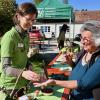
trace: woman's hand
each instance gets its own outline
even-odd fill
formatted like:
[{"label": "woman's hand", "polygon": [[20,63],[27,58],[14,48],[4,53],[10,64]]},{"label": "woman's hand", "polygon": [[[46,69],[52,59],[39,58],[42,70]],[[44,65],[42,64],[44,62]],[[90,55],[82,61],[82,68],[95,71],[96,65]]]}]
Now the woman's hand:
[{"label": "woman's hand", "polygon": [[32,71],[28,70],[27,71],[23,71],[22,76],[24,78],[31,81],[39,81],[40,78],[39,75]]},{"label": "woman's hand", "polygon": [[72,64],[73,60],[72,61],[73,57],[73,53],[71,52],[67,52],[67,54],[65,56],[66,61],[65,62],[70,65]]},{"label": "woman's hand", "polygon": [[45,82],[41,83],[33,83],[35,87],[43,87],[41,86],[45,87],[43,86],[54,85],[55,84],[55,80],[53,79],[49,79]]}]

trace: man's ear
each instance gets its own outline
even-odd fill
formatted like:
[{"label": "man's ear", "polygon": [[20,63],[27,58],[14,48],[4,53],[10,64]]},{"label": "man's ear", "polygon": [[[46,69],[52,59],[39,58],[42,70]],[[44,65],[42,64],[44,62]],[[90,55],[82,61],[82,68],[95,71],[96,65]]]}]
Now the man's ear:
[{"label": "man's ear", "polygon": [[20,22],[20,18],[19,14],[17,14],[15,15],[17,20],[17,24],[21,23]]},{"label": "man's ear", "polygon": [[17,14],[15,15],[17,19],[19,19],[19,15]]}]

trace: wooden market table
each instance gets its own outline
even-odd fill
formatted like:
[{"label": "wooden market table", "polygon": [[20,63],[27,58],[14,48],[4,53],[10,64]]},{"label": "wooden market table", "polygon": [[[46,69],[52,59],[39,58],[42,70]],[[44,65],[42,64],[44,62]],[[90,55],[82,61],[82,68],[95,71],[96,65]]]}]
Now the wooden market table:
[{"label": "wooden market table", "polygon": [[[50,86],[48,87],[53,89],[53,94],[49,95],[42,95],[44,94],[40,91],[37,97],[35,97],[34,96],[34,89],[33,91],[33,92],[32,92],[28,94],[26,95],[30,97],[31,97],[32,100],[34,100],[36,98],[36,100],[68,100],[69,96],[68,92],[69,94],[69,90],[67,88],[63,88],[58,86]],[[34,87],[33,86],[33,88],[34,88]]]},{"label": "wooden market table", "polygon": [[[54,67],[52,67],[53,65],[62,54],[62,52],[61,52],[48,64],[47,69],[48,76],[49,75],[56,74],[60,74],[58,75],[63,74],[67,77],[70,75],[70,71],[63,71],[58,68]],[[69,92],[70,94],[70,89],[66,88],[64,88],[63,94],[61,98],[61,100],[68,100]]]},{"label": "wooden market table", "polygon": [[[62,52],[61,52],[48,64],[47,69],[47,71],[48,75],[55,74],[63,74],[67,76],[71,75],[70,74],[70,71],[66,71],[60,70],[60,69],[56,67],[52,67],[53,65],[62,54]],[[63,66],[63,65],[62,64],[62,66]],[[67,68],[67,65],[66,66]]]}]

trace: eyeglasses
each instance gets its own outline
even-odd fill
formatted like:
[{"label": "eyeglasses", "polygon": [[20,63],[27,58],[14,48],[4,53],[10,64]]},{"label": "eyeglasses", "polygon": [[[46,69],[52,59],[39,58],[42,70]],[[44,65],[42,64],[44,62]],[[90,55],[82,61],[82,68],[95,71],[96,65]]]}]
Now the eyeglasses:
[{"label": "eyeglasses", "polygon": [[85,38],[87,37],[81,38],[83,37],[79,38],[82,40],[80,41],[89,42],[93,39]]},{"label": "eyeglasses", "polygon": [[36,19],[34,19],[28,18],[24,16],[24,17],[26,20],[26,21],[30,23],[31,21],[32,23],[36,22]]}]

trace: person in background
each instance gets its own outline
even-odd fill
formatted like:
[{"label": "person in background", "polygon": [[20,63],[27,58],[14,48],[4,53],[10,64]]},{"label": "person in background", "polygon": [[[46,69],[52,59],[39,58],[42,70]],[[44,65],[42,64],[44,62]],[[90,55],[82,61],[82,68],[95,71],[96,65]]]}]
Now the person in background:
[{"label": "person in background", "polygon": [[65,36],[66,32],[69,28],[69,26],[65,24],[64,23],[60,30],[59,37],[57,38],[58,46],[59,50],[63,48],[64,46]]},{"label": "person in background", "polygon": [[55,34],[56,33],[52,32],[51,36],[54,41],[55,39]]},{"label": "person in background", "polygon": [[0,99],[2,100],[6,100],[8,95],[10,95],[12,98],[16,92],[17,91],[21,88],[27,85],[29,81],[35,81],[39,80],[39,75],[32,71],[32,66],[29,62],[27,57],[27,53],[29,48],[29,38],[27,32],[28,28],[29,30],[33,24],[36,20],[36,18],[38,14],[37,10],[35,6],[36,5],[34,5],[30,3],[24,3],[20,5],[19,5],[13,18],[13,19],[15,26],[14,26],[7,32],[6,32],[2,38],[1,43],[1,54],[0,71]]},{"label": "person in background", "polygon": [[76,34],[74,40],[75,41],[76,41],[80,42],[81,40],[81,34]]},{"label": "person in background", "polygon": [[35,83],[36,87],[43,86],[52,85],[50,84],[57,85],[71,89],[72,89],[71,96],[70,100],[99,100],[100,98],[100,21],[86,21],[81,28],[80,32],[81,34],[81,43],[83,47],[82,51],[84,51],[85,52],[80,52],[80,55],[76,62],[73,62],[71,57],[70,54],[70,53],[66,55],[66,63],[73,67],[75,68],[72,71],[68,81],[62,81],[58,80],[50,79],[43,83]]},{"label": "person in background", "polygon": [[80,34],[76,34],[74,40],[73,38],[74,43],[78,44],[80,47],[80,51],[82,48],[82,47],[80,43],[81,39],[81,34],[79,33]]}]

